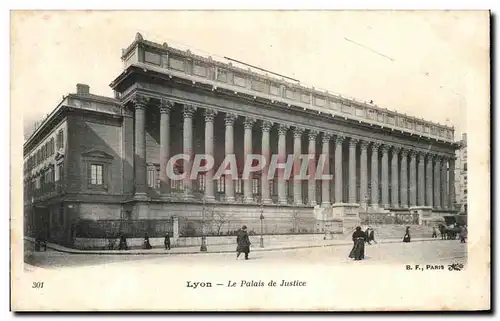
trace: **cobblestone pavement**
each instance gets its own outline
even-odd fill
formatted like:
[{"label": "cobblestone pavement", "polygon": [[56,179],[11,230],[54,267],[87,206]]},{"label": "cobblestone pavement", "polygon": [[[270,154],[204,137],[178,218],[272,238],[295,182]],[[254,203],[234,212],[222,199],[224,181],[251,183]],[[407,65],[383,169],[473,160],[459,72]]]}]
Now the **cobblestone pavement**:
[{"label": "cobblestone pavement", "polygon": [[[261,252],[257,251],[250,253],[250,260],[245,262],[241,255],[238,262],[234,253],[214,253],[199,255],[195,254],[177,255],[100,255],[69,254],[53,251],[28,253],[25,257],[25,262],[36,267],[49,268],[65,268],[102,265],[107,264],[126,266],[135,266],[139,265],[144,267],[168,264],[176,265],[181,264],[197,265],[202,264],[213,267],[220,266],[231,266],[239,264],[257,265],[262,264],[280,264],[284,262],[294,264],[321,264],[326,265],[349,264],[434,264],[465,263],[467,255],[467,246],[456,240],[448,241],[437,240],[428,242],[394,243],[366,245],[365,249],[366,259],[362,261],[353,261],[347,258],[351,245],[340,245],[328,247]],[[25,242],[28,252],[30,252],[31,243]]]}]

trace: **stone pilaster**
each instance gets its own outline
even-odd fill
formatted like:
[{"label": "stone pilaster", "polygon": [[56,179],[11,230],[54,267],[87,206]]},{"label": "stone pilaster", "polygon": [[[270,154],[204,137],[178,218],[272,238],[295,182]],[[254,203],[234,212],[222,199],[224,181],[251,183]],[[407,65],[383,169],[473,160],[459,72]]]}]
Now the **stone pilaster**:
[{"label": "stone pilaster", "polygon": [[316,195],[316,138],[319,132],[311,130],[309,133],[308,150],[308,154],[314,156],[309,162],[308,172],[309,176],[308,183],[308,198],[310,206],[317,206]]},{"label": "stone pilaster", "polygon": [[[207,108],[205,111],[205,153],[213,157],[214,155],[214,127],[215,117],[218,112]],[[214,185],[213,177],[214,173],[213,167],[206,172],[205,177],[205,181],[206,185],[205,190],[205,197],[206,201],[210,202],[215,200]]]},{"label": "stone pilaster", "polygon": [[[226,156],[234,154],[234,123],[238,115],[227,113],[225,119],[225,154]],[[226,201],[231,202],[235,201],[234,180],[236,178],[229,174],[225,174],[225,185],[226,189],[225,191]]]},{"label": "stone pilaster", "polygon": [[433,201],[433,159],[434,155],[430,153],[426,155],[427,162],[426,175],[426,205],[432,207],[433,207],[434,202]]},{"label": "stone pilaster", "polygon": [[391,193],[392,207],[397,208],[399,208],[399,170],[398,165],[400,148],[396,146],[392,148],[391,169]]},{"label": "stone pilaster", "polygon": [[360,148],[361,153],[360,154],[360,202],[362,207],[366,208],[369,199],[368,190],[368,163],[367,150],[369,142],[365,141],[361,141]]},{"label": "stone pilaster", "polygon": [[146,164],[146,137],[145,133],[146,119],[145,111],[149,99],[142,95],[136,94],[132,100],[135,110],[135,165],[135,198],[146,198],[147,184],[147,179],[146,175],[147,171]]},{"label": "stone pilaster", "polygon": [[294,127],[294,153],[293,176],[293,188],[294,204],[299,205],[303,205],[302,192],[302,180],[295,179],[295,176],[298,176],[300,172],[300,163],[301,147],[302,149],[301,143],[302,135],[304,131],[301,127]]},{"label": "stone pilaster", "polygon": [[386,145],[381,146],[382,154],[382,159],[381,174],[382,200],[382,204],[384,208],[388,208],[390,206],[389,199],[389,157],[388,155],[390,147]]},{"label": "stone pilaster", "polygon": [[357,203],[357,194],[356,192],[357,188],[356,165],[356,147],[359,140],[351,138],[349,142],[349,196],[349,203]]},{"label": "stone pilaster", "polygon": [[[322,142],[322,154],[324,158],[324,162],[323,173],[324,174],[328,175],[330,166],[329,165],[330,149],[329,147],[332,136],[330,133],[323,133]],[[322,180],[322,201],[321,205],[324,207],[331,205],[330,196],[330,180]]]},{"label": "stone pilaster", "polygon": [[434,207],[438,209],[442,208],[441,207],[441,157],[436,155],[434,158],[435,161],[434,166]]},{"label": "stone pilaster", "polygon": [[379,168],[378,164],[379,160],[379,151],[380,143],[372,143],[371,168],[371,207],[379,207]]},{"label": "stone pilaster", "polygon": [[410,180],[409,184],[410,200],[410,207],[418,206],[417,205],[417,161],[416,156],[417,158],[417,154],[415,151],[411,151],[410,154]]},{"label": "stone pilaster", "polygon": [[262,123],[262,155],[266,160],[266,164],[262,170],[261,181],[261,196],[263,204],[268,204],[272,203],[270,196],[270,190],[268,174],[270,160],[270,130],[273,125],[273,123],[269,121],[264,120]]},{"label": "stone pilaster", "polygon": [[[289,125],[280,124],[278,130],[278,163],[282,164],[286,163],[286,134],[289,128]],[[285,170],[283,169],[278,169],[278,204],[288,204],[284,174]]]},{"label": "stone pilaster", "polygon": [[336,134],[335,139],[335,165],[334,163],[335,171],[335,203],[343,203],[343,179],[342,158],[343,160],[342,151],[342,145],[345,137]]},{"label": "stone pilaster", "polygon": [[[246,116],[244,123],[244,159],[246,163],[248,155],[252,154],[252,134],[253,126],[255,122],[255,119]],[[244,201],[248,203],[253,202],[252,183],[253,174],[250,171],[248,177],[243,177],[244,189]]]},{"label": "stone pilaster", "polygon": [[162,195],[168,194],[169,188],[169,179],[167,173],[166,168],[170,154],[170,112],[174,105],[174,103],[170,101],[162,99],[160,103],[160,191]]},{"label": "stone pilaster", "polygon": [[184,179],[184,193],[187,198],[191,198],[193,196],[192,185],[192,181],[190,178],[194,154],[193,149],[193,116],[196,110],[195,106],[188,105],[184,105],[183,114],[184,119],[183,128],[183,153],[189,156],[189,160],[184,162],[184,172],[186,175]]},{"label": "stone pilaster", "polygon": [[444,157],[442,158],[441,169],[441,184],[442,188],[441,199],[441,205],[443,209],[448,209],[448,204],[449,206],[448,199],[448,185],[449,187],[448,180],[448,158]]},{"label": "stone pilaster", "polygon": [[419,151],[418,156],[418,206],[424,206],[426,205],[425,198],[426,192],[426,188],[425,181],[426,183],[425,166],[425,154]]},{"label": "stone pilaster", "polygon": [[449,160],[449,182],[448,180],[449,188],[448,186],[449,194],[449,208],[453,210],[455,210],[455,196],[456,198],[455,191],[455,157],[451,157]]},{"label": "stone pilaster", "polygon": [[401,190],[400,201],[401,207],[406,208],[408,207],[408,178],[407,165],[408,150],[403,149],[401,152],[401,178],[400,176],[401,185],[400,192]]}]

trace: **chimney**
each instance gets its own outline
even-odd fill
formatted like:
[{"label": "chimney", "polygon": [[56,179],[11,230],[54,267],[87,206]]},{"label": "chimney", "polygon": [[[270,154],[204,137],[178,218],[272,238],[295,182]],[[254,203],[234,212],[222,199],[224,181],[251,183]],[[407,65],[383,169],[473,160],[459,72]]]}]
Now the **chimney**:
[{"label": "chimney", "polygon": [[83,84],[76,84],[77,94],[82,95],[88,94],[90,93],[90,89],[89,85]]}]

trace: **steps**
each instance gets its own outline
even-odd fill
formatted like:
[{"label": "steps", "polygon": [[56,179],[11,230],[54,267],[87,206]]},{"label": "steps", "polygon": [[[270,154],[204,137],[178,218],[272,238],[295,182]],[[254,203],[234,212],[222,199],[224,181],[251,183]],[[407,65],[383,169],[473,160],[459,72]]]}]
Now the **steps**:
[{"label": "steps", "polygon": [[[375,240],[382,239],[395,239],[400,238],[402,239],[405,233],[407,225],[386,224],[388,225],[370,225],[370,227],[374,229],[375,235]],[[410,225],[410,234],[412,238],[430,238],[433,232],[432,227],[426,226],[414,225]],[[350,239],[354,230],[352,231],[347,231],[344,235],[346,239]],[[364,232],[368,226],[362,226]],[[439,232],[438,233],[438,237],[440,237]]]}]

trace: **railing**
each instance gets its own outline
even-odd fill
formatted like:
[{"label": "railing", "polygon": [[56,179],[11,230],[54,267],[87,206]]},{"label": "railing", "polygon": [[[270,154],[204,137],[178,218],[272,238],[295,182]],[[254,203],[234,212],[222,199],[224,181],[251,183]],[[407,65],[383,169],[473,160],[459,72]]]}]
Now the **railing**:
[{"label": "railing", "polygon": [[366,225],[385,225],[390,224],[411,225],[419,225],[419,214],[404,214],[382,213],[360,213],[359,215],[361,222],[361,224]]}]

